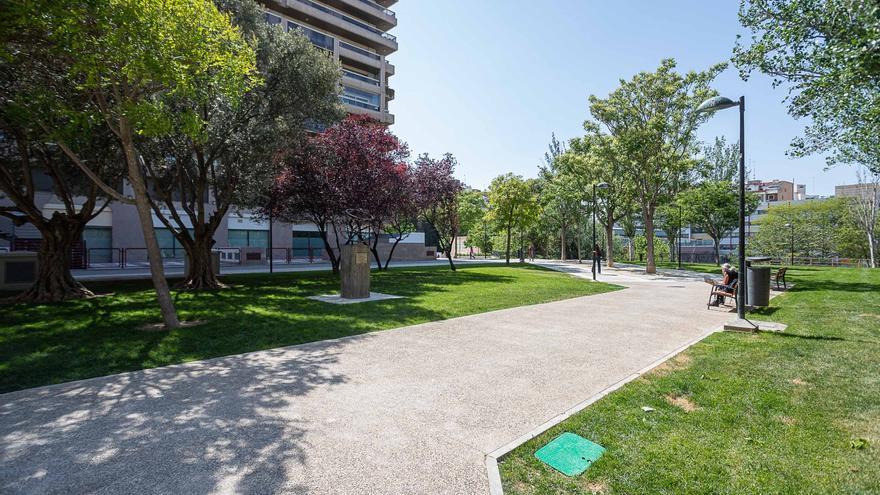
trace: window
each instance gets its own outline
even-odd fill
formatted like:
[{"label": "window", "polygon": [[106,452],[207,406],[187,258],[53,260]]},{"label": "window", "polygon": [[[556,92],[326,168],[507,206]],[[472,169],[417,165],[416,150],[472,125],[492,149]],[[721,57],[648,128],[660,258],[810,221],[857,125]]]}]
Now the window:
[{"label": "window", "polygon": [[322,240],[318,232],[311,232],[295,231],[291,233],[293,237],[292,250],[292,256],[295,258],[312,258],[321,256],[325,248]]},{"label": "window", "polygon": [[291,21],[288,21],[287,26],[288,31],[299,29],[315,46],[332,52],[334,49],[334,38],[324,34],[297,24]]},{"label": "window", "polygon": [[250,230],[230,229],[228,232],[228,243],[229,247],[257,247],[268,248],[268,236],[269,232],[266,230]]},{"label": "window", "polygon": [[353,105],[374,110],[379,112],[380,106],[380,97],[381,96],[345,86],[344,85],[342,97],[340,97],[343,102]]},{"label": "window", "polygon": [[282,21],[281,17],[276,15],[269,12],[265,12],[265,18],[267,23],[271,25],[280,25]]}]

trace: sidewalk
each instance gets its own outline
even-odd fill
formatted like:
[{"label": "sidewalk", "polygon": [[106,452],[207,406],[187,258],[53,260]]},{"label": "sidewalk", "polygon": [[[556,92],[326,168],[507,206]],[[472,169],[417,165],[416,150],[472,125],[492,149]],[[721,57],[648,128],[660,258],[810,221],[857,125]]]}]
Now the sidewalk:
[{"label": "sidewalk", "polygon": [[[626,269],[604,270],[600,279],[628,286],[623,290],[540,305],[521,307],[335,340],[233,356],[10,393],[0,397],[0,493],[142,493],[485,494],[489,489],[485,456],[563,412],[723,324],[732,314],[705,310],[706,284],[687,277],[647,276]],[[589,265],[543,263],[589,278]]]}]

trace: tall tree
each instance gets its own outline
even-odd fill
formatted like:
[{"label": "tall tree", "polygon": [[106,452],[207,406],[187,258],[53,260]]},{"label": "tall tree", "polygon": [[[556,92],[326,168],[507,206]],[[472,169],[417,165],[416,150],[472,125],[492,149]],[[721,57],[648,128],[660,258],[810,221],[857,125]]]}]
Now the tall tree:
[{"label": "tall tree", "polygon": [[[478,230],[487,211],[487,200],[484,194],[480,191],[468,188],[459,193],[458,206],[460,221],[460,235],[467,235],[469,241],[471,236],[471,230]],[[467,242],[469,246],[476,246],[473,243]]]},{"label": "tall tree", "polygon": [[520,229],[527,225],[536,215],[539,210],[537,201],[530,186],[522,177],[509,173],[496,177],[491,183],[489,189],[489,213],[488,217],[497,231],[504,232],[505,260],[506,264],[510,264],[511,243],[516,229]]},{"label": "tall tree", "polygon": [[[0,216],[7,216],[16,224],[31,223],[40,233],[42,239],[38,255],[38,272],[31,287],[16,297],[18,301],[52,302],[93,296],[92,292],[72,277],[70,252],[75,242],[80,239],[86,225],[107,207],[109,197],[77,168],[61,151],[45,128],[51,128],[90,163],[95,174],[104,182],[116,185],[121,183],[123,164],[117,143],[98,115],[89,112],[89,98],[76,90],[77,82],[69,77],[69,61],[48,54],[46,35],[30,25],[30,20],[19,17],[18,5],[0,10],[0,24],[9,29],[2,29],[2,52],[9,55],[0,58],[0,188],[0,200],[10,203],[0,206]],[[63,210],[47,213],[38,199],[40,177],[48,178],[55,201],[63,205]]]},{"label": "tall tree", "polygon": [[604,228],[606,244],[606,262],[609,267],[613,267],[614,260],[613,229],[616,223],[635,210],[635,186],[627,178],[624,160],[628,157],[620,151],[618,143],[614,137],[602,133],[594,126],[587,126],[588,135],[570,140],[569,152],[559,158],[560,170],[574,177],[585,199],[592,201],[591,193],[593,184],[606,183],[609,187],[597,193],[597,218]]},{"label": "tall tree", "polygon": [[590,111],[594,120],[584,123],[589,134],[600,134],[606,132],[615,138],[615,146],[625,178],[635,186],[635,194],[641,209],[646,238],[647,272],[653,274],[656,270],[654,255],[654,220],[656,209],[680,188],[683,178],[695,165],[692,156],[696,154],[697,141],[695,131],[708,117],[695,112],[698,104],[717,93],[708,86],[726,65],[720,64],[701,72],[677,73],[675,60],[665,59],[655,72],[643,72],[624,82],[605,99],[590,95]]},{"label": "tall tree", "polygon": [[[230,15],[233,22],[256,51],[256,64],[263,83],[254,87],[243,96],[218,94],[206,100],[188,95],[166,97],[166,104],[175,110],[173,117],[178,120],[174,133],[141,140],[140,148],[146,158],[145,167],[153,187],[153,213],[175,236],[185,250],[189,261],[188,270],[180,287],[192,289],[217,288],[221,285],[211,267],[210,258],[215,234],[232,204],[245,207],[262,207],[268,196],[266,187],[277,173],[270,158],[280,150],[300,145],[308,128],[314,121],[329,125],[342,117],[338,96],[339,65],[317,48],[303,35],[295,31],[288,33],[265,22],[262,7],[252,0],[215,0],[221,10]],[[191,136],[185,121],[195,114],[204,121],[195,139]]]},{"label": "tall tree", "polygon": [[[689,225],[697,227],[710,236],[714,244],[714,256],[716,264],[720,263],[720,241],[731,234],[738,225],[739,217],[739,199],[737,187],[732,181],[712,181],[703,182],[696,186],[681,193],[677,199],[677,203],[682,207],[685,222]],[[757,208],[760,199],[753,194],[746,194],[746,215],[751,215]]]},{"label": "tall tree", "polygon": [[[151,208],[141,156],[136,146],[136,135],[168,135],[179,121],[193,139],[199,139],[204,129],[204,118],[192,112],[178,120],[166,103],[166,97],[188,98],[204,102],[217,95],[226,95],[233,104],[259,80],[255,72],[254,52],[224,15],[209,0],[167,0],[163,2],[144,0],[74,0],[66,2],[36,1],[15,3],[15,15],[36,37],[46,40],[46,55],[65,61],[67,76],[78,83],[76,89],[86,95],[117,139],[121,148],[147,250],[152,279],[166,329],[180,326],[164,273],[161,255],[152,223]],[[45,122],[41,123],[70,160],[108,196],[121,201],[130,201],[117,192],[115,187],[104,182],[63,136]]]},{"label": "tall tree", "polygon": [[461,221],[459,210],[459,196],[463,188],[462,183],[454,177],[454,172],[457,162],[452,154],[448,153],[439,159],[433,159],[427,154],[420,155],[415,164],[415,184],[414,188],[422,219],[438,234],[438,249],[446,255],[451,269],[456,270],[453,260],[453,246],[460,229]]},{"label": "tall tree", "polygon": [[384,267],[377,251],[379,239],[390,221],[408,208],[413,200],[409,196],[414,180],[407,164],[408,148],[382,124],[364,115],[350,115],[341,122],[310,138],[305,145],[287,151],[281,158],[282,170],[276,181],[272,204],[263,210],[271,209],[276,217],[290,222],[305,219],[317,225],[334,272],[338,272],[338,253],[343,243],[362,242],[369,246],[379,267]]},{"label": "tall tree", "polygon": [[793,140],[791,153],[796,156],[822,152],[827,154],[829,164],[858,162],[866,164],[876,172],[880,171],[880,78],[880,18],[876,1],[854,0],[742,0],[738,17],[741,24],[752,33],[745,39],[739,39],[734,50],[734,60],[745,80],[752,72],[759,71],[772,77],[774,86],[784,85],[788,90],[787,101],[789,113],[796,118],[808,118],[810,122],[804,136]]},{"label": "tall tree", "polygon": [[849,204],[852,213],[865,236],[868,253],[869,266],[873,268],[877,267],[877,254],[879,241],[876,230],[880,216],[880,173],[875,173],[866,168],[857,172],[859,189],[855,197],[850,199]]}]

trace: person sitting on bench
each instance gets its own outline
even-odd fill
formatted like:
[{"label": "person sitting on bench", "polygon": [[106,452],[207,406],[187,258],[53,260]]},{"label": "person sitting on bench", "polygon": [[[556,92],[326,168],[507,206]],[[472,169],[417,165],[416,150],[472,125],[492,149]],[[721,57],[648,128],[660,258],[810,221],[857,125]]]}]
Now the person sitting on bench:
[{"label": "person sitting on bench", "polygon": [[[736,282],[738,278],[738,272],[728,263],[724,263],[722,266],[722,271],[723,277],[722,284],[716,288],[716,290],[720,289],[724,291],[724,292],[735,293],[736,289]],[[724,303],[724,296],[720,295],[717,295],[715,300],[712,304],[712,306],[718,306]]]}]

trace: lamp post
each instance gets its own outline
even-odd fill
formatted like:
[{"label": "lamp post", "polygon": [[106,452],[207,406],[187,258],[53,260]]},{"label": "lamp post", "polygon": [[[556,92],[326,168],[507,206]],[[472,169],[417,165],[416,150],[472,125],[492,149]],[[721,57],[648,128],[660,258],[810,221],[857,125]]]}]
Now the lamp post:
[{"label": "lamp post", "polygon": [[794,238],[793,227],[794,227],[793,223],[788,223],[784,226],[789,228],[790,232],[790,266],[793,266],[794,252]]},{"label": "lamp post", "polygon": [[596,279],[597,269],[596,248],[597,244],[596,239],[596,214],[598,207],[596,189],[606,189],[610,187],[609,183],[603,182],[596,184],[594,183],[592,187],[593,199],[593,217],[592,240],[593,240],[591,248],[593,252],[592,255],[592,277],[595,282]]},{"label": "lamp post", "polygon": [[678,261],[678,269],[680,270],[682,269],[681,262],[681,241],[682,233],[681,233],[683,221],[683,209],[681,204],[679,204],[679,214],[678,237],[677,241],[678,247],[678,253],[677,257]]},{"label": "lamp post", "polygon": [[745,319],[745,307],[747,291],[748,277],[745,260],[745,166],[744,125],[745,97],[741,95],[737,102],[722,96],[706,99],[696,110],[697,113],[712,112],[738,106],[740,126],[739,131],[740,162],[739,175],[739,217],[738,242],[739,276],[740,281],[738,285],[737,312],[738,318]]}]

